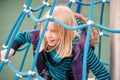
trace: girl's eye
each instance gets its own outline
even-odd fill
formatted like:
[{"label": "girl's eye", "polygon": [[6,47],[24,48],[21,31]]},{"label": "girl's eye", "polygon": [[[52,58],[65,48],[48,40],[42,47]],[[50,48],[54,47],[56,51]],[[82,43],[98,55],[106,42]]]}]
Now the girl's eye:
[{"label": "girl's eye", "polygon": [[50,31],[55,33],[57,31],[54,30],[52,30]]}]

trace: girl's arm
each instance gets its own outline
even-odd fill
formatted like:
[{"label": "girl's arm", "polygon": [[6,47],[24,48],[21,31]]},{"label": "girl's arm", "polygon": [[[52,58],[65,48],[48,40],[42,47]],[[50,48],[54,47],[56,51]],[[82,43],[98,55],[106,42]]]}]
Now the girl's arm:
[{"label": "girl's arm", "polygon": [[[8,57],[9,60],[14,54],[18,48],[26,43],[30,43],[31,41],[30,36],[30,32],[28,32],[22,31],[24,32],[19,32],[15,38],[15,39],[10,50]],[[3,62],[4,58],[4,57],[7,51],[7,49],[2,50],[0,53],[1,59]]]},{"label": "girl's arm", "polygon": [[18,48],[27,43],[31,43],[30,34],[30,32],[22,31],[23,32],[19,32],[15,38],[15,39],[11,48],[12,48],[16,51]]},{"label": "girl's arm", "polygon": [[89,69],[91,70],[98,80],[107,80],[105,79],[109,80],[110,79],[109,72],[107,70],[100,61],[95,54],[93,49],[90,47],[88,54],[87,58],[88,56],[87,60],[87,64]]}]

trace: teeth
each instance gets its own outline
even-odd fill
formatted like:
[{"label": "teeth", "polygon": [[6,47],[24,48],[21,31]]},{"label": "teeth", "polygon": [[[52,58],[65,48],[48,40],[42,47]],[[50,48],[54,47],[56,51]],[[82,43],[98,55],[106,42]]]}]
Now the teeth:
[{"label": "teeth", "polygon": [[53,42],[55,40],[51,40],[48,42]]},{"label": "teeth", "polygon": [[51,40],[52,43],[54,40]]}]

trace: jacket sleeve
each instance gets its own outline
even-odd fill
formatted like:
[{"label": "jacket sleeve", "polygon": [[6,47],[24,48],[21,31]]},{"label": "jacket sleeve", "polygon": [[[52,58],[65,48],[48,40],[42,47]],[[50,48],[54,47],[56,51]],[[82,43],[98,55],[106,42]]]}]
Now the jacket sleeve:
[{"label": "jacket sleeve", "polygon": [[26,32],[28,31],[21,31],[23,32],[19,32],[16,36],[14,41],[12,45],[12,48],[16,51],[18,48],[27,43],[31,43],[30,33],[31,31]]},{"label": "jacket sleeve", "polygon": [[92,50],[91,46],[88,52],[87,61],[87,65],[90,70],[91,70],[98,80],[109,80],[110,79],[109,72],[107,70],[100,61],[95,54],[93,48]]}]

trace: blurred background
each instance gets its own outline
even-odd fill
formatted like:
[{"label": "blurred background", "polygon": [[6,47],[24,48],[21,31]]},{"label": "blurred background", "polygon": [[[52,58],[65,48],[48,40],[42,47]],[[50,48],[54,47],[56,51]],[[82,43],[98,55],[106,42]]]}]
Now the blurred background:
[{"label": "blurred background", "polygon": [[[25,5],[26,0],[0,0],[0,49],[2,49],[2,46],[5,42],[9,33],[15,22],[17,18],[22,10],[24,3]],[[110,44],[109,41],[110,43],[109,37],[102,37],[101,54],[101,61],[103,61],[109,63],[110,55],[109,57],[110,51],[110,47],[109,49]],[[0,73],[0,80],[13,80],[13,78],[14,78],[16,74],[12,72],[12,70],[6,65],[5,65]],[[35,24],[33,20],[28,17],[26,17],[23,22],[21,26],[19,31],[28,30],[30,30],[34,28],[34,24]],[[32,45],[28,53],[25,64],[24,65],[23,72],[28,72],[31,66],[33,60],[33,56]],[[24,53],[24,51],[20,51],[22,52],[17,52],[17,54],[11,59],[11,63],[13,64],[16,69],[19,69],[19,67],[21,63]],[[103,25],[109,27],[109,10],[110,12],[109,7],[110,7],[109,4],[105,4],[104,14],[103,19]],[[97,4],[96,6],[95,4],[94,17],[94,22],[99,24],[100,20],[100,14],[101,8],[101,4]],[[81,9],[81,14],[82,14],[87,17],[89,17],[90,7],[88,6],[82,6]],[[36,8],[40,6],[42,4],[43,0],[33,0],[31,6],[31,8]],[[65,3],[69,0],[57,0],[57,5],[61,4],[64,5],[65,5]],[[96,56],[98,52],[98,45],[96,45]],[[73,5],[72,8],[73,11],[75,11],[75,5]],[[89,76],[90,78],[94,76],[93,75],[90,71],[90,75]],[[85,2],[89,2],[89,0],[82,0]],[[36,16],[37,16],[38,13],[32,13]],[[109,70],[109,66],[106,66],[108,70]],[[24,80],[26,80],[26,78],[21,79]],[[103,33],[110,34],[106,32],[105,32]]]}]

